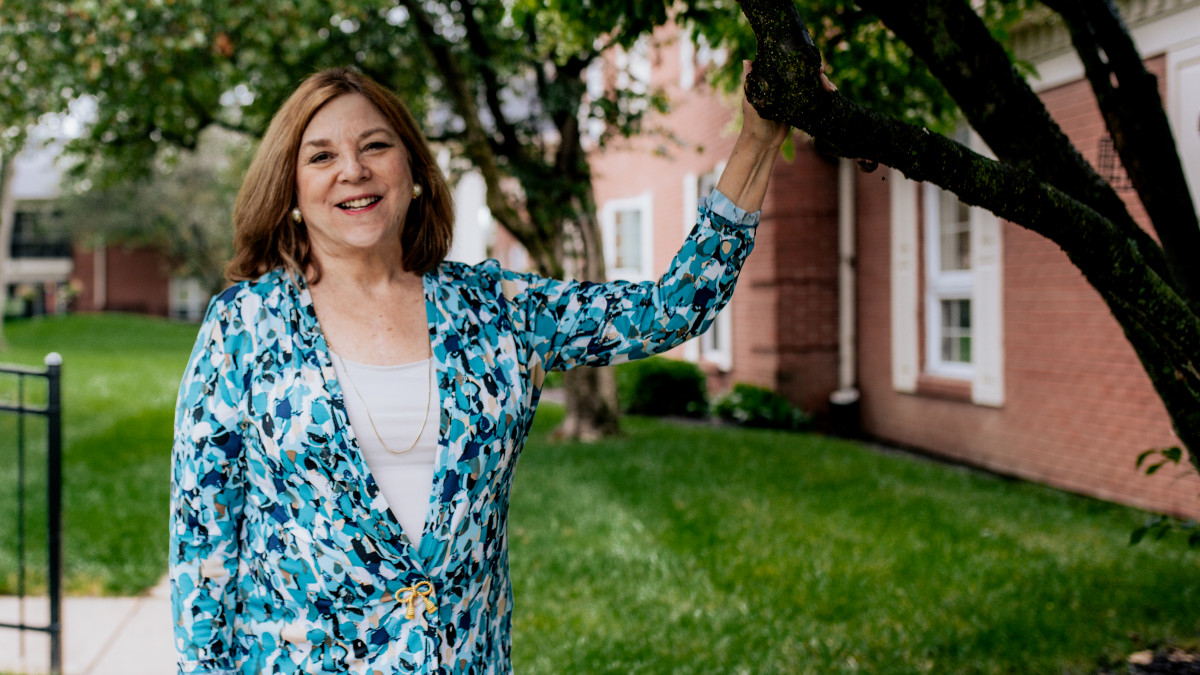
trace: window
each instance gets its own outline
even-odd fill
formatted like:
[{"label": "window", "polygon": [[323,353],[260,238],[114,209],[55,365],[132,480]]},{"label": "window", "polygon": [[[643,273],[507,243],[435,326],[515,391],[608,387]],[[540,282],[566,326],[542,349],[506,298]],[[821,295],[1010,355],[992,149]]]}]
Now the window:
[{"label": "window", "polygon": [[1195,44],[1169,52],[1167,56],[1168,83],[1167,87],[1169,116],[1176,135],[1180,157],[1194,204],[1200,209],[1200,45]]},{"label": "window", "polygon": [[[644,35],[628,50],[618,48],[615,58],[615,64],[617,72],[616,83],[616,89],[640,96],[644,96],[648,93],[652,70],[650,55],[650,42]],[[636,113],[645,112],[648,102],[646,98],[634,98],[630,104],[630,111]]]},{"label": "window", "polygon": [[679,38],[680,79],[679,84],[681,89],[685,91],[690,90],[695,84],[698,75],[703,74],[710,65],[722,66],[728,61],[728,50],[724,48],[712,48],[702,34],[697,33],[692,27],[680,31]]},{"label": "window", "polygon": [[708,330],[698,338],[700,360],[711,362],[718,366],[721,370],[726,371],[732,367],[732,309],[730,305],[726,305],[718,314]]},{"label": "window", "polygon": [[615,221],[613,230],[614,244],[614,267],[621,269],[639,269],[643,267],[642,261],[641,236],[643,226],[641,209],[636,207],[622,209],[615,212],[614,217]]},{"label": "window", "polygon": [[716,186],[723,171],[725,163],[722,161],[715,169],[699,177],[698,182],[698,198],[703,198],[709,195]]},{"label": "window", "polygon": [[653,210],[651,193],[647,192],[637,197],[613,200],[606,203],[601,211],[601,224],[605,259],[609,278],[639,281],[654,278],[651,223]]},{"label": "window", "polygon": [[606,127],[605,121],[597,111],[593,110],[594,103],[606,98],[605,63],[601,58],[591,61],[584,74],[586,86],[586,99],[581,105],[580,116],[582,121],[584,132],[585,149],[589,150],[594,149],[604,134]]},{"label": "window", "polygon": [[[891,340],[893,388],[899,392],[921,395],[923,375],[957,379],[970,384],[970,401],[978,405],[1002,406],[1005,398],[1003,344],[1003,270],[1002,229],[999,219],[989,212],[963,204],[954,195],[928,183],[922,187],[895,171],[889,176],[891,223]],[[978,138],[965,129],[957,138],[980,152],[988,152]],[[924,341],[922,345],[919,317],[924,313]],[[917,216],[923,204],[923,226]],[[918,235],[924,230],[923,244]]]},{"label": "window", "polygon": [[39,210],[19,210],[14,213],[13,228],[10,246],[10,256],[15,259],[20,258],[71,258],[71,241],[55,214]]},{"label": "window", "polygon": [[971,330],[970,313],[971,301],[967,299],[956,299],[954,300],[941,300],[940,317],[941,315],[940,347],[941,359],[943,363],[956,363],[971,364]]},{"label": "window", "polygon": [[204,316],[205,310],[211,296],[205,290],[203,285],[199,279],[192,277],[187,278],[173,277],[169,281],[170,315],[174,318],[190,321],[200,321]]},{"label": "window", "polygon": [[971,298],[973,294],[973,276],[970,264],[970,222],[960,204],[950,204],[947,196],[957,202],[953,195],[929,186],[927,204],[937,204],[937,208],[927,208],[928,219],[932,224],[927,231],[926,258],[930,263],[927,269],[926,300],[928,339],[926,370],[933,374],[966,378],[971,377]]},{"label": "window", "polygon": [[971,210],[952,194],[927,183],[925,188],[926,220],[925,255],[926,263],[926,324],[927,332],[926,371],[935,375],[968,379],[973,376],[971,343],[972,335],[972,298],[974,294],[974,279],[971,254]]}]

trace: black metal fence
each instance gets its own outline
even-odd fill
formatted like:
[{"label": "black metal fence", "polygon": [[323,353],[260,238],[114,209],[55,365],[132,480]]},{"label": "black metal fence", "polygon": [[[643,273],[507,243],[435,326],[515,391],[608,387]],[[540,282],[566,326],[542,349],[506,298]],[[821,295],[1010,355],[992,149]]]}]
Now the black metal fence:
[{"label": "black metal fence", "polygon": [[[16,511],[16,592],[21,613],[16,623],[0,622],[0,629],[43,632],[49,634],[51,675],[62,675],[61,568],[61,357],[53,352],[46,357],[44,370],[8,365],[0,366],[0,376],[7,382],[0,392],[0,415],[15,415],[12,438],[0,438],[0,445],[13,444],[16,466],[15,495]],[[49,620],[47,625],[30,625],[24,621],[24,603],[27,591],[27,521],[26,479],[29,472],[27,441],[36,436],[27,425],[27,418],[41,418],[45,420],[46,468],[46,524],[47,530],[46,575],[49,606]],[[45,392],[44,401],[31,402],[31,398],[44,398],[31,395],[33,381],[44,380]]]}]

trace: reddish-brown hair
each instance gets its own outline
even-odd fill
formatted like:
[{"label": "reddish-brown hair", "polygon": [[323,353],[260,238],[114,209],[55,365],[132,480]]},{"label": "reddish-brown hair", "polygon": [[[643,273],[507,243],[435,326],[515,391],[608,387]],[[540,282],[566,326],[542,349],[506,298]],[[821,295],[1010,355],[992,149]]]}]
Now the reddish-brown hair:
[{"label": "reddish-brown hair", "polygon": [[423,185],[423,195],[413,201],[407,213],[405,226],[401,233],[402,265],[405,270],[424,275],[442,261],[450,249],[454,223],[453,205],[447,185],[428,144],[411,113],[393,93],[361,73],[348,68],[332,68],[309,76],[276,112],[253,159],[237,197],[234,213],[235,251],[226,273],[232,281],[250,280],[281,266],[300,273],[309,272],[310,284],[319,281],[321,270],[313,258],[305,224],[293,222],[289,214],[296,203],[296,176],[298,151],[305,129],[321,107],[338,96],[353,93],[366,97],[393,126],[408,152],[414,182]]}]

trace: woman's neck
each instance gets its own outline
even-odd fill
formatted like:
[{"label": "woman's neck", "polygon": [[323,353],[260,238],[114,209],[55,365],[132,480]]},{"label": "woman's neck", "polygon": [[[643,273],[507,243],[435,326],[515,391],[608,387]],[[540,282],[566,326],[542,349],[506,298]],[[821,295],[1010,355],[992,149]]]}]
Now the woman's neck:
[{"label": "woman's neck", "polygon": [[[320,270],[320,278],[316,285],[323,286],[323,291],[347,291],[351,290],[370,295],[385,293],[398,286],[406,286],[420,276],[404,269],[400,253],[380,255],[372,251],[362,255],[334,255],[324,254],[314,251],[314,259]],[[311,279],[313,270],[311,268],[305,272]]]}]

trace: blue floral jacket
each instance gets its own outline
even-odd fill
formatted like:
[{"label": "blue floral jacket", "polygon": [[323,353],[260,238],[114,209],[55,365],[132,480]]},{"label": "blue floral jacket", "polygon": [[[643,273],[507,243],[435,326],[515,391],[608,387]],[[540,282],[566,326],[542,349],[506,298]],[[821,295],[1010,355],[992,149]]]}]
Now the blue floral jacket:
[{"label": "blue floral jacket", "polygon": [[182,382],[177,406],[171,499],[170,581],[180,673],[232,674],[289,673],[510,673],[511,588],[508,570],[506,520],[514,466],[532,421],[545,371],[644,357],[670,348],[703,331],[731,295],[738,272],[751,249],[758,213],[746,214],[716,191],[701,203],[699,222],[659,282],[596,284],[560,281],[502,270],[494,260],[474,266],[445,262],[424,277],[427,317],[440,394],[440,439],[427,522],[419,542],[407,539],[362,458],[304,280],[279,270],[229,288],[212,301]]}]

